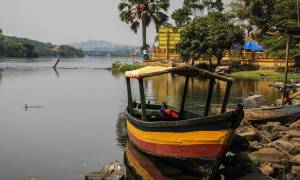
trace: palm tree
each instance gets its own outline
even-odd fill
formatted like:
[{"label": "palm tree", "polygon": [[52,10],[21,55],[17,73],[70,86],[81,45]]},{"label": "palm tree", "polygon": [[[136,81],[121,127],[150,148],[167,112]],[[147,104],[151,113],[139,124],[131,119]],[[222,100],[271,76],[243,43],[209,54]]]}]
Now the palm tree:
[{"label": "palm tree", "polygon": [[158,32],[160,26],[166,22],[167,22],[168,18],[167,14],[166,16],[166,12],[168,9],[170,4],[169,0],[121,0],[121,1],[118,7],[120,12],[120,20],[130,25],[130,27],[136,34],[141,22],[142,26],[143,49],[147,48],[146,37],[146,29],[149,25],[151,21],[153,21],[156,27],[156,31]]}]

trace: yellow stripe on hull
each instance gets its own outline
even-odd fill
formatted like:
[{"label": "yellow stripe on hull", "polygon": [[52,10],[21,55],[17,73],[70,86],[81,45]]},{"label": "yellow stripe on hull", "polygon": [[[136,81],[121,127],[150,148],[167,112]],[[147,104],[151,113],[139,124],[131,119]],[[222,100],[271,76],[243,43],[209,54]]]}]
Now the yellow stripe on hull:
[{"label": "yellow stripe on hull", "polygon": [[160,144],[181,145],[187,145],[208,144],[227,144],[233,132],[232,130],[216,131],[204,131],[182,132],[148,132],[142,131],[133,126],[127,119],[127,128],[129,132],[141,140],[150,143]]}]

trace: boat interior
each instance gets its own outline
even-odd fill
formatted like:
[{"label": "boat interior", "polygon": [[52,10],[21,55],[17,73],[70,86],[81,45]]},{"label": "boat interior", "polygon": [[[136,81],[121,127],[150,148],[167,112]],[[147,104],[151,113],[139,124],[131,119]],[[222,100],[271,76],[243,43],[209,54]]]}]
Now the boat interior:
[{"label": "boat interior", "polygon": [[[178,115],[180,114],[179,110],[164,103],[160,104],[162,105],[156,104],[152,104],[148,101],[149,102],[145,103],[146,114],[148,121],[177,121],[181,120],[197,118],[201,117],[201,115],[200,114],[185,110],[181,116]],[[133,113],[131,113],[131,115],[138,119],[142,119],[142,108],[141,103],[133,102]],[[166,110],[170,110],[168,111],[172,113],[166,113],[165,109]]]},{"label": "boat interior", "polygon": [[[174,67],[146,66],[147,67],[131,71],[127,71],[125,75],[126,79],[127,88],[128,102],[127,112],[134,117],[143,121],[155,122],[156,121],[177,121],[205,117],[211,115],[211,102],[215,83],[217,80],[226,82],[226,86],[225,93],[221,107],[221,114],[225,113],[227,106],[230,92],[232,84],[232,79],[201,69],[192,66]],[[185,77],[185,82],[183,92],[181,96],[180,108],[176,109],[170,106],[163,102],[162,104],[152,104],[148,101],[146,101],[144,85],[144,78],[160,75],[168,73],[177,74]],[[185,103],[189,86],[189,82],[191,77],[201,78],[205,78],[209,80],[208,85],[207,99],[204,108],[203,114],[199,114],[188,111],[185,107]],[[132,94],[131,79],[135,79],[138,80],[139,92],[140,97],[140,101],[138,102],[133,101]]]}]

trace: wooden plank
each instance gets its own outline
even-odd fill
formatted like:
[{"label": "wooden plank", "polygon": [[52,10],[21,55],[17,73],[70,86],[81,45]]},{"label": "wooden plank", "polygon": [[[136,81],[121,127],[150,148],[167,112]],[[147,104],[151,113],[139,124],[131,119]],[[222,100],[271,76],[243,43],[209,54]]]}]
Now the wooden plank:
[{"label": "wooden plank", "polygon": [[209,83],[209,87],[208,92],[207,100],[205,108],[204,117],[208,116],[210,108],[211,100],[213,92],[215,81],[215,79],[210,79]]},{"label": "wooden plank", "polygon": [[227,106],[229,98],[231,88],[232,84],[232,81],[228,81],[230,82],[227,82],[227,86],[226,87],[224,99],[222,105],[221,113],[225,113],[226,111]]},{"label": "wooden plank", "polygon": [[180,118],[182,118],[184,111],[185,102],[188,88],[188,84],[189,84],[190,77],[186,77],[184,88],[184,89],[181,101],[180,114],[179,113]]},{"label": "wooden plank", "polygon": [[130,78],[128,78],[126,77],[127,90],[128,98],[128,109],[129,113],[133,114],[131,113],[133,113],[133,108],[132,97],[131,86],[130,82]]}]

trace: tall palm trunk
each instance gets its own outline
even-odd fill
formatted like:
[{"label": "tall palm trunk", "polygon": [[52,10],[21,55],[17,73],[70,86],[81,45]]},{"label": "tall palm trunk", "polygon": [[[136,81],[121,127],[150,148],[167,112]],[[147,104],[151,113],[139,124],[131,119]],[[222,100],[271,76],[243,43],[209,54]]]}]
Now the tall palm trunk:
[{"label": "tall palm trunk", "polygon": [[146,29],[147,27],[145,17],[144,15],[142,18],[142,32],[143,46],[142,48],[144,49],[142,50],[146,49],[146,44],[147,46],[146,40],[147,42],[146,35]]}]

